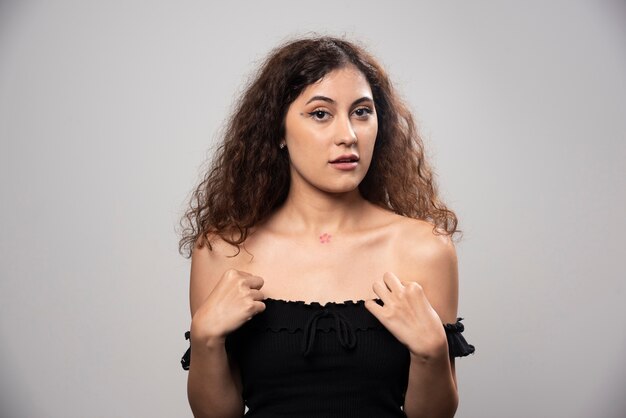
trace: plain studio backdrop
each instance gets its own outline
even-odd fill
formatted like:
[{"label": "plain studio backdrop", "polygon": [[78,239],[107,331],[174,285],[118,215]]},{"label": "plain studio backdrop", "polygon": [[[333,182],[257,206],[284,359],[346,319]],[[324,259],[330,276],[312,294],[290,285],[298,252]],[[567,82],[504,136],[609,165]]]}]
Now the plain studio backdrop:
[{"label": "plain studio backdrop", "polygon": [[189,344],[183,337],[190,324],[188,300],[189,261],[178,254],[176,226],[234,101],[261,59],[279,43],[291,37],[313,33],[337,35],[360,41],[384,63],[397,87],[416,115],[445,200],[459,217],[464,236],[458,244],[460,292],[459,315],[465,318],[466,338],[478,348],[474,355],[456,360],[460,395],[459,418],[519,417],[622,418],[626,415],[625,247],[626,225],[626,6],[620,1],[404,1],[219,2],[201,1],[4,1],[0,3],[1,272],[0,291],[0,416],[4,418],[191,417],[186,396],[186,374],[178,362]]}]

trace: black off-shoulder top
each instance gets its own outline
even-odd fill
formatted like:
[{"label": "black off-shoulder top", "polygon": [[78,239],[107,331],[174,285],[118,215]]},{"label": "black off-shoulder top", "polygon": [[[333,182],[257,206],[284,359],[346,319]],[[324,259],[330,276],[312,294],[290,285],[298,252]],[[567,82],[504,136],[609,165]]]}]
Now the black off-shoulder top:
[{"label": "black off-shoulder top", "polygon": [[[267,298],[264,302],[267,308],[226,338],[226,351],[240,365],[243,388],[243,398],[248,408],[247,417],[265,418],[276,417],[405,417],[402,407],[407,386],[410,356],[407,348],[401,343],[364,307],[364,300],[326,303],[291,301]],[[455,324],[444,324],[450,357],[462,357],[474,353],[475,349],[461,334],[465,329],[459,317]],[[189,370],[191,347],[180,360],[184,369]],[[184,334],[187,339],[191,338],[189,331]]]}]

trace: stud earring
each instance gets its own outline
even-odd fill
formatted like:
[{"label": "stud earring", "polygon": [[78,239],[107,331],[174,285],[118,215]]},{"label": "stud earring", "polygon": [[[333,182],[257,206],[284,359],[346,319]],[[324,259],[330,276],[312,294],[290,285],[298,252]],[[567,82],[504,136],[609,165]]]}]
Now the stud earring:
[{"label": "stud earring", "polygon": [[284,143],[280,143],[279,146],[280,149],[284,149],[286,146],[286,144]]}]

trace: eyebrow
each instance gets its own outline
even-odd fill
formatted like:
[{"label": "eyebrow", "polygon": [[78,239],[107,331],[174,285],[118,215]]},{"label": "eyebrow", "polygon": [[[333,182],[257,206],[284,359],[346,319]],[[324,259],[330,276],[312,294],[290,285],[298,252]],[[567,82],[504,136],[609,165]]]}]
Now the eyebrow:
[{"label": "eyebrow", "polygon": [[[307,105],[312,102],[318,100],[324,101],[333,104],[337,104],[334,100],[330,98],[325,96],[317,95],[308,100],[305,105]],[[354,101],[351,106],[353,106],[363,102],[369,102],[373,103],[373,99],[367,96],[364,96]]]}]

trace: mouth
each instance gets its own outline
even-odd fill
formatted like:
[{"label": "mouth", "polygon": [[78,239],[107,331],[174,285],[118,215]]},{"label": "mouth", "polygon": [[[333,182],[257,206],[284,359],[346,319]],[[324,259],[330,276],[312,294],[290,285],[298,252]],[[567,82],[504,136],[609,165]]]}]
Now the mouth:
[{"label": "mouth", "polygon": [[329,162],[332,164],[353,163],[355,163],[359,161],[359,157],[356,155],[353,154],[349,155],[343,155]]},{"label": "mouth", "polygon": [[358,155],[354,154],[345,154],[329,162],[332,166],[332,167],[338,170],[348,172],[356,169],[359,164],[359,159]]}]

